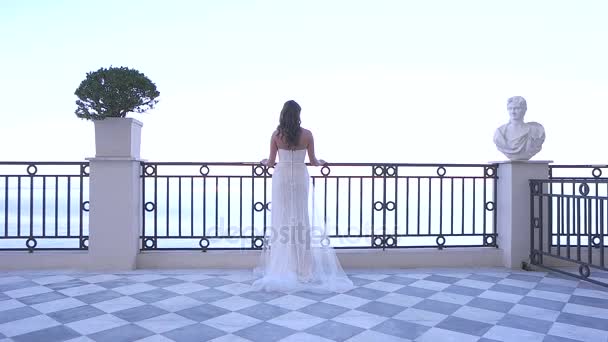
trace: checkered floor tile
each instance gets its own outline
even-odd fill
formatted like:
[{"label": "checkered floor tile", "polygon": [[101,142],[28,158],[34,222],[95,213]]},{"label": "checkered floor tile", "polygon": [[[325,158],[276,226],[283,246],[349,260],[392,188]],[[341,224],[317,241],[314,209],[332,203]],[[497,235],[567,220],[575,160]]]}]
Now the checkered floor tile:
[{"label": "checkered floor tile", "polygon": [[253,276],[249,270],[132,271],[123,273],[17,272],[0,274],[0,342],[9,341],[73,341],[149,342],[174,341],[430,341],[608,341],[608,289],[551,273],[515,271],[503,269],[458,269],[449,270],[418,269],[414,270],[353,270],[348,273],[357,287],[345,293],[318,294],[305,292],[289,294],[253,291],[251,287]]}]

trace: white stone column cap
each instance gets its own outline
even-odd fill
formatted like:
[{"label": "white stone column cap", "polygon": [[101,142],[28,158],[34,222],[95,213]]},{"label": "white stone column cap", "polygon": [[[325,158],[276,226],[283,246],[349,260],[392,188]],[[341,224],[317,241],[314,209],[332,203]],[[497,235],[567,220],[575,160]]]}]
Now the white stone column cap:
[{"label": "white stone column cap", "polygon": [[551,160],[503,160],[501,161],[491,161],[488,163],[495,164],[551,164],[555,162]]},{"label": "white stone column cap", "polygon": [[147,162],[147,160],[146,159],[142,159],[127,157],[88,157],[90,158],[85,158],[85,160],[90,161],[132,161],[143,162]]}]

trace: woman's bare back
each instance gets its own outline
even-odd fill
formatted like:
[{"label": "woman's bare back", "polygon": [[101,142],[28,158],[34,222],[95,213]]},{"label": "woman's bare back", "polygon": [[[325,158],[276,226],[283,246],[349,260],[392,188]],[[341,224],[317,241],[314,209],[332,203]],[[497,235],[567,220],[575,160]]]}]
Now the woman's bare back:
[{"label": "woman's bare back", "polygon": [[289,145],[283,137],[279,135],[277,131],[273,132],[271,140],[270,153],[268,160],[268,165],[273,166],[276,160],[276,156],[278,149],[297,150],[302,150],[306,149],[308,153],[309,159],[312,165],[321,165],[320,161],[316,158],[315,154],[314,145],[314,139],[312,133],[308,130],[304,128],[300,128],[301,132],[298,139],[298,143],[295,147]]},{"label": "woman's bare back", "polygon": [[312,133],[308,130],[300,127],[301,131],[298,140],[298,144],[294,147],[290,147],[283,136],[280,136],[276,130],[273,134],[273,140],[276,145],[278,149],[298,150],[305,149],[308,147]]}]

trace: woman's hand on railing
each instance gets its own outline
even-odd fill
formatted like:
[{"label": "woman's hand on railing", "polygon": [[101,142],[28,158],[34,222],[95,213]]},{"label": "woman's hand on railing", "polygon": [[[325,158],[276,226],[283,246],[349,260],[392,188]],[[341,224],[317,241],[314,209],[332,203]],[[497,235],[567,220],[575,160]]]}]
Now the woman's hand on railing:
[{"label": "woman's hand on railing", "polygon": [[269,160],[265,158],[266,159],[261,160],[260,163],[265,166],[270,168],[274,167],[275,163],[273,162],[269,162]]},{"label": "woman's hand on railing", "polygon": [[316,166],[326,166],[324,165],[328,163],[326,161],[322,159],[318,159],[318,165]]}]

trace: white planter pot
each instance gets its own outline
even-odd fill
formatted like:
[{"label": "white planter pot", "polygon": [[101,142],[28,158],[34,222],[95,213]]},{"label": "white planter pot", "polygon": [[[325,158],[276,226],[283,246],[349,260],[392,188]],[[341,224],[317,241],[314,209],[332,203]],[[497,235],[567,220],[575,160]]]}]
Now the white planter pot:
[{"label": "white planter pot", "polygon": [[112,157],[140,159],[141,128],[143,124],[139,121],[132,118],[105,118],[107,119],[94,121],[95,127],[95,135],[96,157]]}]

